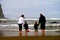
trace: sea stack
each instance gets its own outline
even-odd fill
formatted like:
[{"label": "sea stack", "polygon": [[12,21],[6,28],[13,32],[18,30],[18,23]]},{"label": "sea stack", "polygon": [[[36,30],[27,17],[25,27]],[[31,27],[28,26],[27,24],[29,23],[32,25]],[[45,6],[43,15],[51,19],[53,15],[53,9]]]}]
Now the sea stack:
[{"label": "sea stack", "polygon": [[1,3],[0,5],[0,18],[4,18],[4,14],[3,13]]}]

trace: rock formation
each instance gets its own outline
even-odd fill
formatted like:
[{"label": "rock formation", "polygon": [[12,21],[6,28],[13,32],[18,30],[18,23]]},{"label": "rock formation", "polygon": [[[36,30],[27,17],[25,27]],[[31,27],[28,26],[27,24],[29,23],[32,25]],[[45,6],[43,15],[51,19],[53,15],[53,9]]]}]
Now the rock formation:
[{"label": "rock formation", "polygon": [[4,18],[4,15],[2,10],[1,3],[0,5],[0,18]]}]

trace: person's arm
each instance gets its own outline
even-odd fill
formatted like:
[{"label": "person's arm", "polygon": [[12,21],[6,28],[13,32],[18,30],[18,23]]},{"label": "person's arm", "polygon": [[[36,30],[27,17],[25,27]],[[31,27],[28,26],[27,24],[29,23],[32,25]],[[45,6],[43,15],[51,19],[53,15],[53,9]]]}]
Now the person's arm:
[{"label": "person's arm", "polygon": [[37,24],[40,24],[41,20],[40,22],[40,17],[39,19],[39,23]]},{"label": "person's arm", "polygon": [[27,25],[28,29],[29,29],[28,23]]},{"label": "person's arm", "polygon": [[39,24],[36,25],[39,26]]},{"label": "person's arm", "polygon": [[22,25],[23,27],[24,25],[24,19],[23,18],[21,19]]},{"label": "person's arm", "polygon": [[46,19],[44,15],[44,20],[46,24]]}]

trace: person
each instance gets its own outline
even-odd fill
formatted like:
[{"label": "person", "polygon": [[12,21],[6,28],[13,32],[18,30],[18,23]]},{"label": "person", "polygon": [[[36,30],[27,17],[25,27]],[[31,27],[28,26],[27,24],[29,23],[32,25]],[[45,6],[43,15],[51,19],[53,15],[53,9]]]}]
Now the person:
[{"label": "person", "polygon": [[39,18],[39,22],[42,33],[42,36],[46,35],[45,34],[45,26],[46,20],[45,16],[41,13]]},{"label": "person", "polygon": [[38,36],[38,24],[36,20],[34,26],[35,32],[35,36]]},{"label": "person", "polygon": [[22,14],[18,21],[19,31],[19,35],[22,36],[22,25],[24,25],[24,18],[25,18],[23,14]]},{"label": "person", "polygon": [[29,32],[28,22],[27,24],[26,20],[24,24],[25,32],[26,37],[27,36],[27,32]]}]

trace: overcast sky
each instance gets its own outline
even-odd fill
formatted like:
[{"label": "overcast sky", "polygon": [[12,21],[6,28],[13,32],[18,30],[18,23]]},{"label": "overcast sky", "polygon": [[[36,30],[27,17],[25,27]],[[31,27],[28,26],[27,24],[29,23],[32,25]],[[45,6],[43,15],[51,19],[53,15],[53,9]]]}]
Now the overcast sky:
[{"label": "overcast sky", "polygon": [[3,12],[5,16],[5,17],[10,18],[17,18],[22,14],[26,15],[25,16],[25,17],[34,18],[38,18],[40,13],[42,12],[47,18],[60,18],[60,0],[0,0],[0,2],[2,6]]}]

